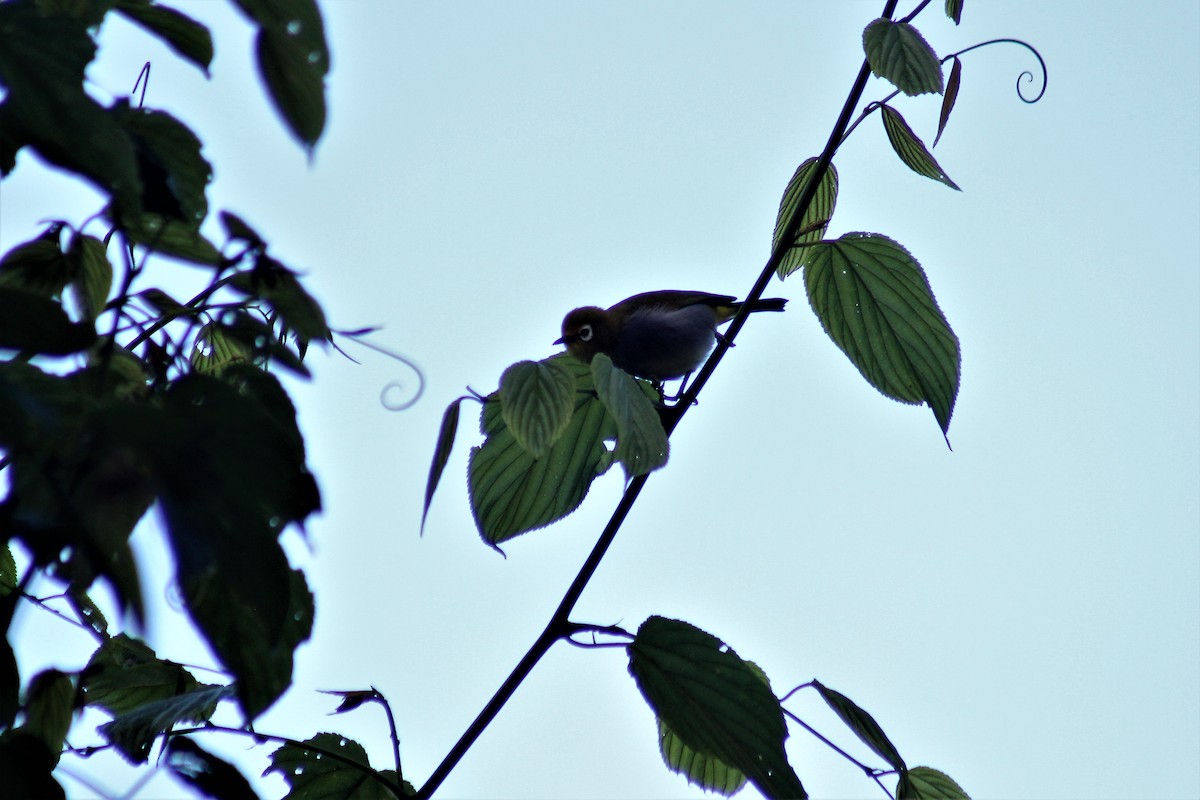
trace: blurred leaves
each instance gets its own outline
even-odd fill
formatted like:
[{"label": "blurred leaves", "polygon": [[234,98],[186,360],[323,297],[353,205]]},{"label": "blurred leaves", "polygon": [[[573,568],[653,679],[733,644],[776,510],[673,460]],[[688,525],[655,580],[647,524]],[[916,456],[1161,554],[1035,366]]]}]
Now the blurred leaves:
[{"label": "blurred leaves", "polygon": [[217,704],[231,694],[231,686],[211,686],[183,693],[169,698],[149,702],[99,727],[100,733],[122,753],[132,763],[145,763],[155,739],[164,732],[181,723],[193,724],[207,721],[215,711]]},{"label": "blurred leaves", "polygon": [[161,40],[176,53],[202,70],[207,77],[213,54],[213,44],[210,32],[204,25],[173,9],[151,0],[116,0],[113,9]]},{"label": "blurred leaves", "polygon": [[175,736],[170,739],[165,748],[165,765],[178,779],[196,789],[201,795],[222,800],[258,800],[258,796],[240,771],[230,763],[203,749],[190,738],[185,736]]},{"label": "blurred leaves", "polygon": [[259,27],[255,48],[259,71],[274,104],[292,133],[311,150],[323,132],[326,116],[324,93],[324,79],[330,68],[330,57],[320,12],[314,0],[295,0],[285,3],[274,0],[234,0],[237,4]]}]

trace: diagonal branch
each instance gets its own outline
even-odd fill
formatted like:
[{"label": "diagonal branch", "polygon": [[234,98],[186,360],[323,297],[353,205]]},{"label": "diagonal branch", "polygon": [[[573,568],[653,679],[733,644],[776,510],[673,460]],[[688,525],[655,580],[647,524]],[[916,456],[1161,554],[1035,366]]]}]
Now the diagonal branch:
[{"label": "diagonal branch", "polygon": [[[497,691],[416,794],[420,800],[426,800],[432,796],[528,675],[556,641],[568,636],[572,630],[568,618],[646,483],[648,475],[640,475],[631,481],[599,538],[544,629]],[[665,430],[670,435],[707,381],[741,329],[755,301],[761,297],[768,283],[789,250],[848,126],[851,118],[860,101],[870,73],[870,65],[864,60],[861,68],[825,146],[815,170],[777,247],[772,253],[731,325],[719,339],[714,351],[677,404],[667,410],[662,420]],[[887,0],[882,16],[892,18],[899,0]]]}]

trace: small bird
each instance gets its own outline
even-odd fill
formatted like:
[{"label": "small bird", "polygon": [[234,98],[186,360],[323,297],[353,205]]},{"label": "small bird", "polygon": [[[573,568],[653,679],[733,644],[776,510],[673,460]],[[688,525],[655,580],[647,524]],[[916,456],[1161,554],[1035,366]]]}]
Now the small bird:
[{"label": "small bird", "polygon": [[[592,306],[577,308],[567,314],[562,324],[562,336],[553,344],[565,344],[569,353],[586,364],[598,353],[607,354],[616,366],[633,375],[658,383],[686,376],[702,364],[719,336],[715,328],[731,319],[743,305],[732,296],[695,291],[662,290],[643,293],[625,299],[606,310]],[[751,311],[783,311],[787,300],[777,298],[757,300]]]}]

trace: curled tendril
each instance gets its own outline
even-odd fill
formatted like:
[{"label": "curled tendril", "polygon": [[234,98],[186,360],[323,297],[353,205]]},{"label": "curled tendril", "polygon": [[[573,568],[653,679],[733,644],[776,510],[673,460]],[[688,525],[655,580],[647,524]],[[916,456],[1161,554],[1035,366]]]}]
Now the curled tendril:
[{"label": "curled tendril", "polygon": [[420,368],[411,360],[395,352],[366,340],[362,336],[367,333],[373,332],[373,328],[364,331],[346,332],[340,332],[345,336],[361,345],[400,362],[412,370],[416,377],[416,388],[411,397],[397,401],[393,400],[391,396],[398,391],[406,394],[408,390],[407,384],[402,380],[391,381],[380,390],[380,404],[389,411],[403,411],[415,405],[423,394],[425,386],[425,377]]},{"label": "curled tendril", "polygon": [[1048,78],[1048,71],[1044,60],[1036,48],[1022,40],[1009,38],[999,38],[979,43],[946,57],[943,61],[960,56],[973,50],[994,44],[1005,43],[1015,44],[1025,48],[1035,56],[1039,63],[1042,81],[1042,86],[1039,92],[1031,98],[1026,96],[1022,89],[1022,81],[1031,82],[1036,76],[1029,70],[1021,72],[1016,81],[1016,91],[1020,99],[1027,104],[1037,103],[1046,93]]}]

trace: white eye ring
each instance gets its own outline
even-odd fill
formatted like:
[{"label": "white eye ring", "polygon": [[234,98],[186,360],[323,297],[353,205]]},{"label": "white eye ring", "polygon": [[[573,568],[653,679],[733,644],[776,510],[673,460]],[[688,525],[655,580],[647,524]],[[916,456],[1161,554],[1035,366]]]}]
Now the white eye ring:
[{"label": "white eye ring", "polygon": [[586,342],[591,340],[593,335],[593,330],[591,325],[584,325],[580,328],[577,339],[580,341]]}]

